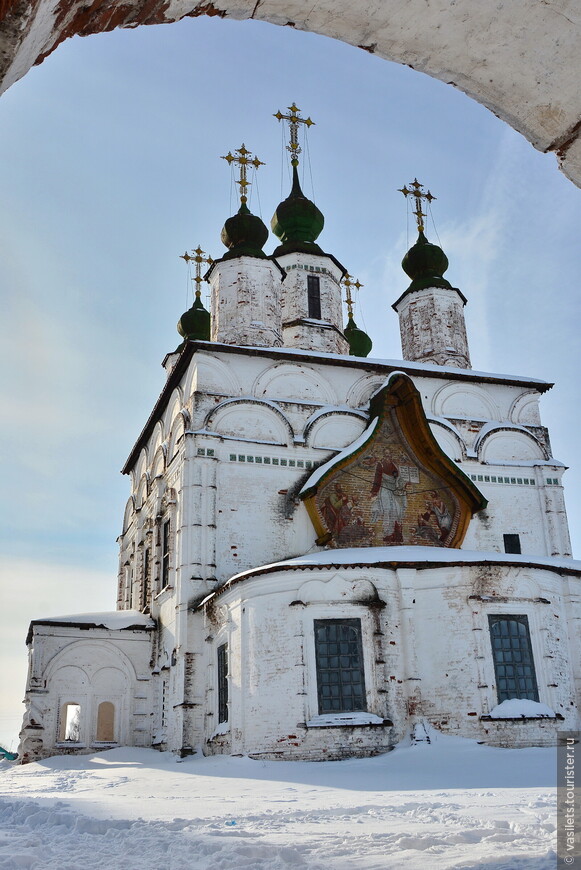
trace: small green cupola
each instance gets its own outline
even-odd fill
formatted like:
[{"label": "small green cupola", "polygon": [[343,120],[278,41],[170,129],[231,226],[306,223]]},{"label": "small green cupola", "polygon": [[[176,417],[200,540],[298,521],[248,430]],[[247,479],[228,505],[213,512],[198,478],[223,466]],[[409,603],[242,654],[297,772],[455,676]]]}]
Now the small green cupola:
[{"label": "small green cupola", "polygon": [[372,341],[368,334],[359,328],[354,320],[353,313],[353,306],[352,287],[358,291],[363,285],[358,279],[353,282],[351,274],[347,273],[343,276],[341,284],[345,287],[346,293],[345,299],[348,310],[348,323],[343,333],[349,345],[349,355],[359,357],[367,357],[372,349]]},{"label": "small green cupola", "polygon": [[221,240],[229,251],[221,258],[225,260],[245,256],[260,258],[267,257],[262,249],[268,238],[269,232],[262,220],[257,216],[252,214],[247,205],[246,189],[252,183],[247,179],[248,167],[254,167],[255,171],[260,166],[265,164],[256,157],[252,157],[251,152],[246,149],[243,142],[240,148],[236,149],[234,155],[230,152],[222,158],[226,160],[230,166],[233,162],[240,167],[240,178],[236,180],[240,190],[240,208],[236,214],[227,219],[221,233]]},{"label": "small green cupola", "polygon": [[432,201],[436,199],[429,190],[425,192],[421,183],[415,178],[408,188],[405,184],[400,191],[406,197],[415,200],[415,209],[413,213],[416,219],[418,228],[418,239],[402,259],[402,268],[412,280],[406,292],[432,287],[452,289],[452,285],[442,276],[449,266],[448,258],[440,247],[429,242],[424,233],[425,228],[424,219],[427,215],[422,210],[422,202],[426,201],[430,207]]},{"label": "small green cupola", "polygon": [[210,313],[205,308],[201,300],[201,291],[196,289],[194,304],[180,318],[177,324],[177,332],[185,339],[210,341],[211,325]]},{"label": "small green cupola", "polygon": [[224,245],[229,249],[222,259],[231,259],[235,257],[246,256],[261,258],[267,257],[262,249],[268,238],[269,233],[267,228],[261,219],[250,212],[245,202],[242,202],[237,214],[227,219],[221,232],[221,239]]},{"label": "small green cupola", "polygon": [[212,265],[213,261],[211,257],[205,255],[199,244],[190,256],[187,251],[180,257],[187,263],[193,262],[195,266],[195,275],[192,280],[196,283],[195,299],[192,306],[180,318],[177,324],[177,330],[184,340],[196,340],[211,341],[211,316],[202,303],[200,286],[203,280],[201,273],[203,265]]},{"label": "small green cupola", "polygon": [[418,290],[429,287],[453,288],[452,286],[443,276],[449,265],[448,259],[442,248],[428,241],[422,229],[420,230],[417,241],[405,255],[402,261],[402,268],[412,280],[407,291]]},{"label": "small green cupola", "polygon": [[367,357],[372,349],[372,341],[366,332],[358,328],[353,318],[353,314],[349,312],[348,319],[348,323],[344,331],[345,338],[347,339],[349,346],[349,355],[359,357]]},{"label": "small green cupola", "polygon": [[273,256],[277,257],[289,253],[297,252],[319,254],[324,253],[315,242],[324,227],[324,216],[317,206],[303,194],[300,185],[297,166],[298,161],[293,160],[292,165],[293,184],[290,194],[287,198],[279,204],[271,220],[271,227],[274,234],[280,239],[281,243],[274,251]]}]

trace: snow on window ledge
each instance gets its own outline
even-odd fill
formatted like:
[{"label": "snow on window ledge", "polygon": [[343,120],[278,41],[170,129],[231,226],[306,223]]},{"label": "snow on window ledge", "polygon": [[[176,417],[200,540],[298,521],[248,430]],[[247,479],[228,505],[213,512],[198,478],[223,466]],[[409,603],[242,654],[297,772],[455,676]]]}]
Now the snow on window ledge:
[{"label": "snow on window ledge", "polygon": [[547,719],[555,720],[564,718],[559,714],[556,714],[554,710],[545,704],[526,699],[517,699],[516,698],[506,700],[492,709],[489,715],[480,717],[484,721],[504,720],[515,721]]},{"label": "snow on window ledge", "polygon": [[361,711],[359,712],[328,714],[317,715],[306,722],[307,728],[318,727],[322,728],[326,727],[365,726],[393,726],[393,722],[389,719],[382,718],[374,714]]}]

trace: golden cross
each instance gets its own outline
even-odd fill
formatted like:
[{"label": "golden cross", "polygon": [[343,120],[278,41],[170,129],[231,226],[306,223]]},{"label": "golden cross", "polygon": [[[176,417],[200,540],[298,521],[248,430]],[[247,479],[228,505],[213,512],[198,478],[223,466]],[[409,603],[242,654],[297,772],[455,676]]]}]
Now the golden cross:
[{"label": "golden cross", "polygon": [[192,279],[196,284],[196,296],[201,296],[200,285],[203,280],[201,273],[203,263],[210,265],[214,262],[210,256],[204,257],[205,252],[202,250],[200,244],[198,247],[192,251],[192,256],[187,253],[187,251],[182,255],[179,256],[188,263],[193,260],[195,264],[196,276]]},{"label": "golden cross", "polygon": [[251,152],[247,150],[243,142],[240,148],[236,149],[234,155],[230,152],[221,158],[226,160],[230,166],[233,163],[240,165],[240,178],[235,181],[240,187],[240,200],[242,204],[247,202],[246,189],[250,183],[247,178],[247,171],[249,166],[254,166],[255,170],[260,166],[265,164],[256,157],[252,157]]},{"label": "golden cross", "polygon": [[352,277],[348,272],[343,276],[342,282],[346,289],[346,302],[348,309],[348,314],[349,318],[353,318],[353,299],[351,293],[351,288],[354,288],[358,291],[363,285],[357,280],[353,281]]},{"label": "golden cross", "polygon": [[426,214],[422,212],[422,199],[425,199],[429,203],[436,199],[428,189],[426,194],[423,190],[423,185],[418,182],[416,177],[409,188],[405,186],[398,191],[403,193],[406,198],[410,195],[415,198],[416,209],[413,213],[416,217],[419,232],[424,232],[424,224],[423,220],[426,216]]},{"label": "golden cross", "polygon": [[289,115],[284,115],[279,111],[273,116],[280,121],[285,120],[289,122],[290,136],[290,144],[286,146],[291,155],[291,165],[298,166],[298,156],[302,150],[299,145],[298,140],[298,132],[299,124],[303,124],[308,128],[315,124],[309,117],[305,119],[298,116],[299,109],[293,101],[292,106],[288,107]]}]

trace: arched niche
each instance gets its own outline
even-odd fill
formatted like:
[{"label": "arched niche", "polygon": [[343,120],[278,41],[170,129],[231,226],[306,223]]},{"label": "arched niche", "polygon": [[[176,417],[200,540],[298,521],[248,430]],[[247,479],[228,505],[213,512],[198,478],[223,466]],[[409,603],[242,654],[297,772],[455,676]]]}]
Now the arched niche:
[{"label": "arched niche", "polygon": [[193,393],[200,391],[205,392],[213,392],[224,395],[237,396],[242,395],[242,388],[233,367],[214,356],[199,352],[193,357],[184,386],[184,393],[185,397],[191,397]]},{"label": "arched niche", "polygon": [[166,437],[171,430],[176,418],[180,413],[184,403],[183,400],[183,393],[181,387],[176,387],[173,392],[162,416],[162,423],[163,431]]},{"label": "arched niche", "polygon": [[428,421],[430,426],[431,431],[439,445],[446,455],[455,461],[461,461],[466,451],[466,445],[459,432],[453,427],[440,420],[435,420],[428,417]]},{"label": "arched niche", "polygon": [[178,444],[181,438],[183,438],[185,431],[185,421],[183,413],[179,412],[173,419],[171,430],[168,441],[168,448],[167,452],[168,462],[171,462],[178,449]]},{"label": "arched niche", "polygon": [[305,603],[312,603],[343,600],[348,601],[355,601],[359,603],[377,601],[379,596],[375,586],[369,579],[357,577],[349,578],[337,573],[324,580],[318,579],[308,579],[297,589],[297,599]]},{"label": "arched niche", "polygon": [[367,416],[361,413],[337,412],[329,412],[315,415],[307,422],[304,432],[305,443],[309,446],[314,447],[332,449],[341,449],[348,446],[360,436],[367,424]]},{"label": "arched niche", "polygon": [[129,528],[134,518],[135,510],[135,496],[130,496],[126,504],[124,513],[122,534],[125,534]]},{"label": "arched niche", "polygon": [[427,3],[423,0],[386,0],[373,4],[360,4],[345,0],[328,0],[314,4],[305,0],[271,0],[267,3],[257,3],[253,0],[223,0],[218,7],[201,0],[183,0],[179,3],[138,0],[130,4],[111,0],[97,0],[89,5],[83,0],[72,0],[67,5],[67,14],[56,14],[54,0],[36,0],[27,4],[7,0],[2,9],[4,37],[0,79],[2,92],[55,49],[64,39],[77,34],[84,36],[120,27],[167,23],[189,16],[211,15],[239,19],[251,18],[316,33],[340,40],[386,59],[404,64],[458,88],[488,108],[522,134],[540,151],[555,151],[567,176],[581,183],[581,147],[579,124],[581,101],[577,85],[578,49],[581,25],[573,4],[559,0],[552,3],[496,3],[489,0],[471,4],[467,15],[465,3]]},{"label": "arched niche", "polygon": [[469,384],[455,382],[444,385],[433,396],[432,407],[433,414],[438,417],[467,419],[488,421],[500,419],[500,412],[496,403],[485,389],[475,384]]},{"label": "arched niche", "polygon": [[541,421],[539,409],[539,394],[535,391],[529,391],[520,395],[512,404],[509,414],[509,419],[514,423],[528,425],[541,425]]},{"label": "arched niche", "polygon": [[293,431],[290,422],[282,412],[270,403],[247,399],[235,399],[225,401],[212,410],[206,419],[205,428],[218,434],[232,437],[266,442],[281,445],[292,443],[293,437]]},{"label": "arched niche", "polygon": [[326,377],[306,364],[281,363],[270,366],[257,377],[254,383],[252,391],[257,398],[284,400],[291,400],[296,399],[302,402],[307,402],[311,399],[314,404],[329,404],[334,405],[338,403],[336,393]]},{"label": "arched niche", "polygon": [[357,380],[351,387],[347,393],[346,402],[350,407],[357,408],[364,408],[368,406],[370,397],[382,387],[385,382],[385,378],[377,375],[365,375]]},{"label": "arched niche", "polygon": [[476,447],[480,461],[491,465],[496,461],[500,462],[544,460],[549,458],[541,445],[534,436],[523,429],[517,428],[500,428],[489,431],[477,441]]}]

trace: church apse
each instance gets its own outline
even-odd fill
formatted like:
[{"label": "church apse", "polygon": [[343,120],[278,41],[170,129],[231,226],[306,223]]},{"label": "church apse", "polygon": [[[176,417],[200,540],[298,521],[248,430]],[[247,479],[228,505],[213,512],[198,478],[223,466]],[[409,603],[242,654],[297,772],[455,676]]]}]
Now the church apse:
[{"label": "church apse", "polygon": [[301,493],[318,536],[316,543],[333,547],[411,546],[460,547],[472,515],[486,506],[486,500],[470,480],[442,451],[433,436],[423,410],[420,397],[410,378],[401,373],[393,373],[385,385],[372,398],[370,408],[371,423],[361,437],[338,455],[315,471]]}]

